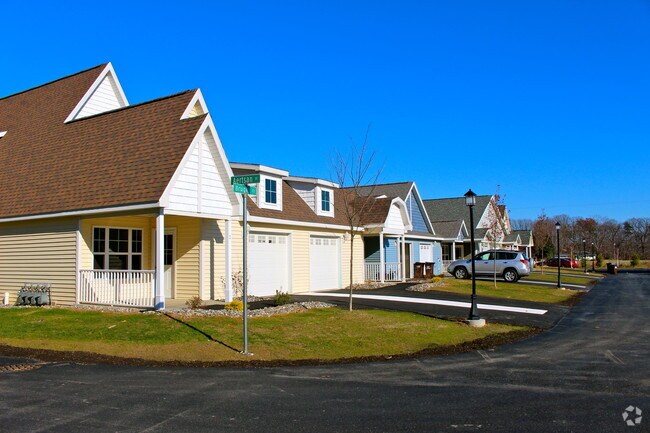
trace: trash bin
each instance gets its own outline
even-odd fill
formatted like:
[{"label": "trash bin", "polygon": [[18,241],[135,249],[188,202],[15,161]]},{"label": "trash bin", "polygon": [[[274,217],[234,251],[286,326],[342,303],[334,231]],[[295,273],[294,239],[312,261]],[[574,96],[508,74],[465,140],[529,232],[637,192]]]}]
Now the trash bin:
[{"label": "trash bin", "polygon": [[423,278],[424,276],[424,263],[420,262],[416,262],[414,265],[414,277],[417,278]]},{"label": "trash bin", "polygon": [[434,273],[433,271],[434,263],[430,262],[425,262],[424,265],[424,277],[427,278],[432,278]]},{"label": "trash bin", "polygon": [[616,265],[611,263],[607,263],[607,270],[608,274],[617,274],[617,267]]}]

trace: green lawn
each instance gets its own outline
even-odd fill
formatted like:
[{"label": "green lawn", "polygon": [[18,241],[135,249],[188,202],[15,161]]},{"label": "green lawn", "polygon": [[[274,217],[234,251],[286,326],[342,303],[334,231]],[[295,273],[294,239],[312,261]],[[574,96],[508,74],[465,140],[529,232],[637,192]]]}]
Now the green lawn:
[{"label": "green lawn", "polygon": [[[408,313],[368,310],[349,312],[338,309],[311,310],[301,313],[249,319],[249,350],[254,353],[254,357],[244,357],[236,351],[242,349],[242,319],[219,317],[207,317],[182,319],[193,328],[160,314],[122,313],[109,313],[63,309],[11,308],[0,310],[0,343],[27,348],[93,352],[108,355],[164,361],[220,361],[250,359],[271,360],[328,359],[413,353],[424,349],[459,344],[491,335],[527,329],[522,327],[491,324],[483,328],[472,328],[464,324]],[[212,342],[204,333],[212,337]]]},{"label": "green lawn", "polygon": [[[520,280],[522,283],[507,283],[498,278],[496,289],[493,281],[476,280],[477,296],[482,296],[549,303],[567,303],[572,298],[578,294],[575,291],[567,290],[560,290],[543,286],[530,284],[525,284],[525,279]],[[462,280],[451,277],[443,278],[443,286],[433,288],[431,290],[471,295],[471,279]]]}]

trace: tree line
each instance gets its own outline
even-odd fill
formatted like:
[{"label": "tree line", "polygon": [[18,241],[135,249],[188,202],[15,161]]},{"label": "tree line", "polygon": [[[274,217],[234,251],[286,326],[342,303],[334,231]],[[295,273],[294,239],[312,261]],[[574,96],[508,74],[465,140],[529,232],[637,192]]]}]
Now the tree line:
[{"label": "tree line", "polygon": [[556,222],[561,223],[560,236],[561,255],[567,255],[571,257],[582,256],[584,244],[587,255],[591,255],[593,243],[595,253],[610,259],[615,258],[617,254],[620,259],[626,260],[635,257],[642,259],[650,259],[650,218],[632,218],[622,222],[607,218],[584,218],[561,215],[549,217],[543,213],[535,220],[512,220],[512,228],[533,230],[534,254],[536,258],[550,258],[556,256]]}]

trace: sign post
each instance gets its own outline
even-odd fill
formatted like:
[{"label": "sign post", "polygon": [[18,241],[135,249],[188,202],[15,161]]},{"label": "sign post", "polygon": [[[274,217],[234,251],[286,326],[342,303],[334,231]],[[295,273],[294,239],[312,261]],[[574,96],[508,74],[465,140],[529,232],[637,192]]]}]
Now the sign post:
[{"label": "sign post", "polygon": [[247,355],[252,355],[248,350],[248,305],[247,298],[248,294],[247,288],[248,284],[247,267],[247,239],[248,235],[247,200],[248,194],[257,194],[257,188],[253,186],[249,186],[249,184],[256,184],[260,182],[260,175],[247,175],[243,176],[235,176],[231,177],[231,182],[234,192],[242,194],[243,202],[243,294],[243,323],[244,345],[242,354]]}]

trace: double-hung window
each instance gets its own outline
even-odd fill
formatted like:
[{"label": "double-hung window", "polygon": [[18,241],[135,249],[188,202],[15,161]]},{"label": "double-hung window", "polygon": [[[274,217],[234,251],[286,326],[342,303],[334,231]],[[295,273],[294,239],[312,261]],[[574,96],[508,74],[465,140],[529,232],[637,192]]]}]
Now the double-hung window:
[{"label": "double-hung window", "polygon": [[321,191],[321,210],[324,212],[330,212],[331,206],[330,196],[330,192],[328,191]]},{"label": "double-hung window", "polygon": [[93,268],[97,270],[142,270],[143,233],[142,229],[118,228],[94,227],[93,232]]},{"label": "double-hung window", "polygon": [[277,181],[270,179],[265,179],[265,202],[269,204],[277,204]]}]

